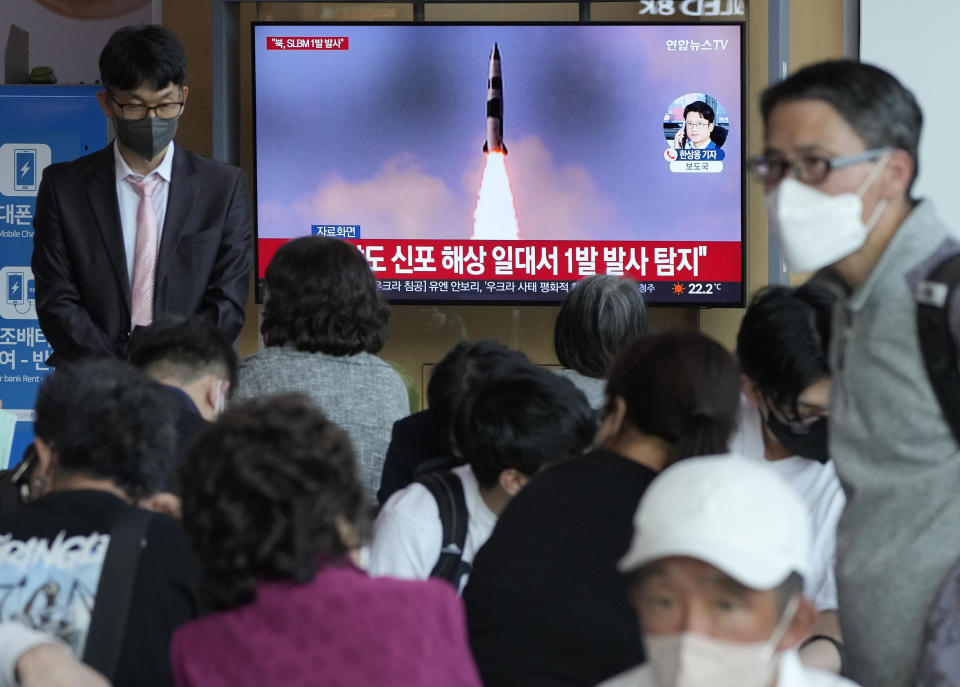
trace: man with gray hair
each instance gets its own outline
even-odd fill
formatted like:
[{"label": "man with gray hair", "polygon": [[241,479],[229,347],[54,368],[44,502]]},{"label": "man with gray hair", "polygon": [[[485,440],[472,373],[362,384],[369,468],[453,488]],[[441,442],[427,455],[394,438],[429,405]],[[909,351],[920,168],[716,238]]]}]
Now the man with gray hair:
[{"label": "man with gray hair", "polygon": [[917,173],[922,114],[912,94],[891,75],[878,68],[850,61],[832,61],[809,66],[767,89],[760,102],[766,131],[763,155],[750,161],[751,171],[764,182],[771,230],[778,232],[789,267],[798,273],[828,269],[845,294],[835,312],[830,358],[832,379],[829,448],[848,499],[838,527],[836,572],[841,627],[846,645],[846,671],[855,681],[875,687],[912,685],[918,676],[924,618],[940,584],[960,549],[960,449],[945,419],[924,365],[918,334],[915,289],[935,265],[960,249],[960,234],[943,224],[929,201],[916,201],[909,195]]}]

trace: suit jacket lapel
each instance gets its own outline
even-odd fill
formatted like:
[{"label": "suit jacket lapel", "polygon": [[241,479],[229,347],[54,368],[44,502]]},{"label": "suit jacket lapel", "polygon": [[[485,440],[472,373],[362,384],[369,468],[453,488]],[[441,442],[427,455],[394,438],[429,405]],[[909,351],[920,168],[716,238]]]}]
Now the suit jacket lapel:
[{"label": "suit jacket lapel", "polygon": [[109,144],[102,152],[101,158],[96,161],[87,185],[88,198],[111,264],[121,292],[128,307],[130,303],[130,279],[127,272],[126,259],[116,186],[115,164],[113,144]]},{"label": "suit jacket lapel", "polygon": [[167,205],[160,243],[156,277],[158,287],[170,264],[178,242],[188,224],[188,219],[198,192],[195,168],[188,151],[176,143],[175,148]]}]

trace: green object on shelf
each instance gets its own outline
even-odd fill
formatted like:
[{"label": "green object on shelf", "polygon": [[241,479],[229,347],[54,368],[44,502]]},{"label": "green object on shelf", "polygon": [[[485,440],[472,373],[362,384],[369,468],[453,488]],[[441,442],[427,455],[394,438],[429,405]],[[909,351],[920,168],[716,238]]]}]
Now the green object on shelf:
[{"label": "green object on shelf", "polygon": [[400,375],[407,389],[409,404],[411,414],[420,410],[419,403],[419,395],[414,377],[405,367],[394,361],[386,360]]},{"label": "green object on shelf", "polygon": [[37,66],[32,69],[28,77],[28,83],[35,84],[53,84],[57,82],[57,78],[52,68],[45,66]]}]

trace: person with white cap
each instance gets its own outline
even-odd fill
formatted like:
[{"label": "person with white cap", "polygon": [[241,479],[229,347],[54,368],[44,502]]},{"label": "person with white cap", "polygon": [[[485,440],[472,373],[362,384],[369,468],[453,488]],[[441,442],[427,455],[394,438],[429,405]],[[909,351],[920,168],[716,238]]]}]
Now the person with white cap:
[{"label": "person with white cap", "polygon": [[802,596],[803,578],[811,573],[811,528],[807,507],[790,485],[766,465],[737,455],[692,458],[670,467],[655,479],[641,500],[634,519],[635,534],[628,551],[617,566],[630,577],[629,595],[640,625],[647,662],[602,683],[602,687],[852,687],[850,680],[801,665],[796,649],[808,636],[816,615],[812,603]]}]

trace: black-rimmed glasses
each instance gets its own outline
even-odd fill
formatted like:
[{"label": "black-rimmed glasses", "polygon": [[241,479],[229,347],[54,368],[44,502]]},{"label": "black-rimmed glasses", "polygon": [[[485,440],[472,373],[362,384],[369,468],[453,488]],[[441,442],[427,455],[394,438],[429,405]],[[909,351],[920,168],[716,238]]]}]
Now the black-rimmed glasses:
[{"label": "black-rimmed glasses", "polygon": [[177,117],[181,113],[184,102],[179,102],[163,103],[152,106],[141,104],[125,104],[119,102],[111,96],[111,99],[114,103],[121,111],[122,118],[126,120],[137,120],[145,118],[148,114],[150,110],[153,110],[156,116],[161,119],[171,119]]}]

